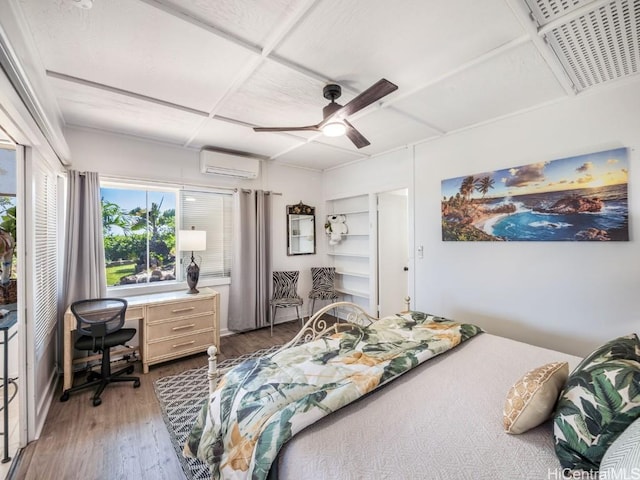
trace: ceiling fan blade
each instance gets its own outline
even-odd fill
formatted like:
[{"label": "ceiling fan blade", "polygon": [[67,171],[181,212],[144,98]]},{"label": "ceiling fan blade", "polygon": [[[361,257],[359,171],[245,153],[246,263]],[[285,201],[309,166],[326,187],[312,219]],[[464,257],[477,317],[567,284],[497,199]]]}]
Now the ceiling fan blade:
[{"label": "ceiling fan blade", "polygon": [[319,125],[310,125],[312,126],[290,127],[253,127],[254,132],[273,132],[296,131],[319,131]]},{"label": "ceiling fan blade", "polygon": [[351,115],[373,103],[398,89],[398,86],[383,78],[354,98],[341,109],[337,113],[342,117],[346,117]]},{"label": "ceiling fan blade", "polygon": [[354,126],[347,121],[343,120],[347,128],[345,134],[353,143],[358,149],[368,146],[370,143]]},{"label": "ceiling fan blade", "polygon": [[[335,99],[340,96],[340,86],[331,84],[325,87],[324,96],[332,101],[323,110],[323,119],[319,124],[315,125],[296,127],[253,127],[254,132],[276,132],[299,131],[322,131],[324,127],[334,119],[339,119],[343,121],[346,126],[346,135],[354,144],[358,148],[362,148],[370,145],[370,142],[345,119],[347,117],[359,111],[389,94],[398,89],[398,86],[383,78],[361,93],[354,98],[343,107],[335,103]],[[331,133],[325,132],[330,137]]]}]

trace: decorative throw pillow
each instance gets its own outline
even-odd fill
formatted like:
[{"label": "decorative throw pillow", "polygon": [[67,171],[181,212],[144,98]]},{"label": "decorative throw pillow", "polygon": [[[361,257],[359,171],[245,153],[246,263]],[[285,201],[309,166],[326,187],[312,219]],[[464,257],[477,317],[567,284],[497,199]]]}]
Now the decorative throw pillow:
[{"label": "decorative throw pillow", "polygon": [[636,334],[632,334],[611,341],[601,346],[583,360],[571,374],[563,391],[560,396],[554,415],[554,432],[556,453],[562,466],[567,469],[593,471],[597,470],[606,451],[616,439],[636,418],[640,417],[640,342]]},{"label": "decorative throw pillow", "polygon": [[623,431],[617,439],[613,442],[604,455],[600,467],[600,478],[606,478],[625,480],[635,478],[640,478],[640,417]]},{"label": "decorative throw pillow", "polygon": [[511,387],[508,393],[503,412],[503,421],[505,432],[513,434],[520,434],[539,425],[549,418],[557,401],[560,392],[568,377],[569,371],[567,362],[553,362],[537,368],[528,372]]}]

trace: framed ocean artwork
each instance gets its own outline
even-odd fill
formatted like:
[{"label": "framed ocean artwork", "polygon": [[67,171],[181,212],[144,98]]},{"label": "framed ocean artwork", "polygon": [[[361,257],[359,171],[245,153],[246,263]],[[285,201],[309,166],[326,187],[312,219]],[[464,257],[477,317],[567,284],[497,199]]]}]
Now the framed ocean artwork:
[{"label": "framed ocean artwork", "polygon": [[610,150],[449,179],[441,181],[442,240],[447,241],[628,241],[628,150],[624,148]]}]

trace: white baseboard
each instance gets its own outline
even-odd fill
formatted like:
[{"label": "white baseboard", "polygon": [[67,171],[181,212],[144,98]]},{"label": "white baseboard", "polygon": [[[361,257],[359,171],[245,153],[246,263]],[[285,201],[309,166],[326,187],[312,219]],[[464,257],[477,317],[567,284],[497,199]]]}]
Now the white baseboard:
[{"label": "white baseboard", "polygon": [[[293,321],[298,321],[298,320],[294,313],[293,315],[282,316],[278,315],[277,322],[274,324],[276,325]],[[220,335],[221,337],[235,334],[236,332],[232,331],[227,328],[220,330]],[[303,321],[306,322],[309,317],[303,311]]]}]

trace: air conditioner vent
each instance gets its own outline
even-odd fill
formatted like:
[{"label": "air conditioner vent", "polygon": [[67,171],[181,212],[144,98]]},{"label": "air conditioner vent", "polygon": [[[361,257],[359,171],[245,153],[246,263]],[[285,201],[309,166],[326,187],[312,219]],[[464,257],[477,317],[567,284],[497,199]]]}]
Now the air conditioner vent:
[{"label": "air conditioner vent", "polygon": [[[616,0],[606,3],[594,1],[594,8],[589,9],[589,2],[574,0],[527,0],[533,16],[545,32],[545,36],[578,91],[597,85],[640,73],[640,0]],[[545,29],[546,24],[550,25]]]},{"label": "air conditioner vent", "polygon": [[260,159],[253,157],[237,154],[228,153],[221,151],[209,149],[202,149],[200,152],[200,169],[201,173],[242,179],[254,179],[258,177],[260,169]]}]

